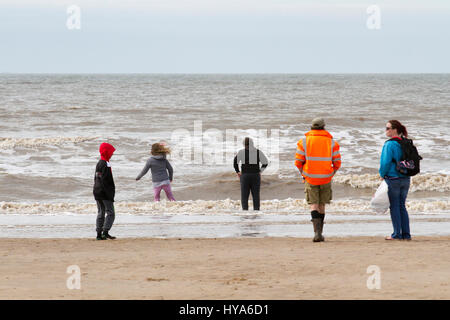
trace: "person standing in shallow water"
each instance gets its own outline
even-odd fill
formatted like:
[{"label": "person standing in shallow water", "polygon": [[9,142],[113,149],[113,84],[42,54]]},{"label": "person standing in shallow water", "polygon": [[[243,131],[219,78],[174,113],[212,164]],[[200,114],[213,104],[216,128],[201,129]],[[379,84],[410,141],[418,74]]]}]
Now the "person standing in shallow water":
[{"label": "person standing in shallow water", "polygon": [[[241,204],[243,210],[248,210],[248,200],[250,191],[252,195],[253,205],[254,210],[260,210],[260,192],[261,174],[268,165],[268,160],[262,151],[255,148],[252,139],[247,136],[244,140],[244,149],[241,149],[234,158],[234,169],[240,179],[241,189]],[[242,163],[242,171],[239,170],[239,163]],[[258,164],[262,164],[261,168]]]},{"label": "person standing in shallow water", "polygon": [[[111,228],[115,219],[114,203],[115,191],[115,186],[111,168],[110,160],[115,150],[113,146],[107,143],[102,143],[99,148],[99,150],[101,157],[96,166],[94,180],[93,193],[97,204],[98,214],[96,222],[97,240],[115,239],[116,238],[108,234]],[[106,213],[106,219],[104,218]]]},{"label": "person standing in shallow water", "polygon": [[154,201],[160,201],[160,194],[162,190],[164,190],[169,201],[175,201],[172,191],[171,187],[171,183],[173,180],[173,169],[170,163],[166,158],[166,154],[170,153],[170,149],[162,143],[153,143],[151,151],[152,156],[148,159],[143,169],[140,174],[136,177],[136,181],[140,180],[151,168],[151,170],[153,187],[154,191]]},{"label": "person standing in shallow water", "polygon": [[388,194],[390,205],[390,213],[394,232],[384,239],[388,240],[411,240],[408,212],[406,208],[406,200],[410,185],[410,177],[402,174],[396,170],[396,164],[402,157],[402,149],[398,141],[408,137],[407,129],[397,120],[389,120],[386,125],[386,136],[391,138],[385,142],[383,147],[380,162],[379,174],[381,179],[384,179],[388,186]]}]

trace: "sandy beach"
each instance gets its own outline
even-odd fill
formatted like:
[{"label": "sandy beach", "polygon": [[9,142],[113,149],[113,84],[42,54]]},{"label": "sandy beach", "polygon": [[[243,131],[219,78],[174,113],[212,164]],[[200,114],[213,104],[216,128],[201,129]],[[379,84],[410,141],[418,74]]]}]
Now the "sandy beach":
[{"label": "sandy beach", "polygon": [[[386,241],[381,237],[362,237],[328,238],[322,243],[312,243],[310,239],[284,237],[278,238],[173,239],[123,239],[100,241],[89,239],[0,239],[0,299],[330,299],[450,299],[450,265],[449,236],[441,237],[418,237],[410,241]],[[71,275],[66,272],[70,265],[78,265],[81,273],[81,289],[68,290],[66,282]],[[371,264],[379,267],[381,289],[368,289],[367,281],[373,274],[366,271]]]}]

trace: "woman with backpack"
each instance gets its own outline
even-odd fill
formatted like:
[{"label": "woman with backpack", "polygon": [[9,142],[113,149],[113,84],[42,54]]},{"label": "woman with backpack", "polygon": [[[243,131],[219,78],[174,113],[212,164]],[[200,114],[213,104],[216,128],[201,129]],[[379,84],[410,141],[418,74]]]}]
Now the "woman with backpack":
[{"label": "woman with backpack", "polygon": [[394,231],[391,236],[384,238],[387,240],[411,240],[408,212],[405,204],[410,185],[410,176],[400,173],[397,168],[397,163],[404,159],[401,142],[407,139],[408,135],[406,127],[401,124],[398,120],[389,120],[386,125],[386,136],[391,138],[385,142],[382,151],[379,172],[381,179],[385,180],[388,186],[388,194],[390,205],[390,213]]}]

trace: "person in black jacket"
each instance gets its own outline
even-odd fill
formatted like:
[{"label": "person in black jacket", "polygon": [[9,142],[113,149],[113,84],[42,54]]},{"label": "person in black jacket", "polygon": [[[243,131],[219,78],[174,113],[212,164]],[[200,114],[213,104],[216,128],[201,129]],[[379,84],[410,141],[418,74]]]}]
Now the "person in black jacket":
[{"label": "person in black jacket", "polygon": [[[96,166],[94,181],[93,193],[98,206],[98,214],[96,222],[97,240],[115,239],[116,238],[108,234],[111,228],[115,219],[114,202],[115,190],[115,186],[111,168],[109,161],[115,150],[113,146],[107,143],[101,143],[99,150],[101,157]],[[106,214],[106,220],[105,217],[105,212]]]},{"label": "person in black jacket", "polygon": [[[238,152],[234,159],[234,168],[240,180],[241,188],[241,204],[243,210],[248,210],[248,199],[251,191],[253,202],[253,210],[259,210],[260,206],[260,192],[261,174],[268,165],[268,160],[262,151],[255,148],[252,139],[247,136],[244,140],[244,148]],[[239,169],[239,163],[242,163],[242,173]],[[259,166],[260,162],[262,164],[261,169]]]}]

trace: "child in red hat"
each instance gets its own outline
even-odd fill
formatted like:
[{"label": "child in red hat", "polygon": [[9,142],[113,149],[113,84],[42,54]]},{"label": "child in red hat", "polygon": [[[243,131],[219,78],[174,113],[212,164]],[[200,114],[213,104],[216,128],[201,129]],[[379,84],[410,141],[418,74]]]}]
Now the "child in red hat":
[{"label": "child in red hat", "polygon": [[[110,163],[110,159],[116,149],[111,144],[107,143],[101,143],[99,150],[101,157],[96,166],[94,181],[93,193],[98,206],[98,214],[96,222],[97,240],[115,239],[116,238],[108,234],[113,224],[115,217],[114,204],[115,186]],[[104,218],[106,213],[106,219]]]}]

